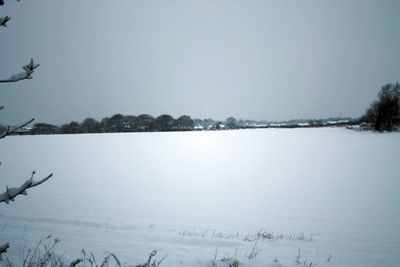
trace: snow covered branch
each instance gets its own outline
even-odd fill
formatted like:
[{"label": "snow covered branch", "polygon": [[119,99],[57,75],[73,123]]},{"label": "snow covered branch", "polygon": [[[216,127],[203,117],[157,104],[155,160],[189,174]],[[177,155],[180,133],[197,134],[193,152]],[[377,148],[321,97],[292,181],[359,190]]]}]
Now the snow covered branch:
[{"label": "snow covered branch", "polygon": [[34,122],[34,118],[32,118],[32,119],[17,126],[8,126],[6,131],[4,133],[0,133],[0,139],[1,139],[13,133],[17,132],[17,131],[31,123],[33,120]]},{"label": "snow covered branch", "polygon": [[[0,194],[0,203],[4,202],[8,204],[11,200],[13,202],[18,195],[27,195],[27,189],[37,186],[43,183],[49,179],[53,175],[52,173],[46,177],[42,179],[37,181],[33,180],[35,173],[36,172],[32,172],[31,178],[24,182],[21,186],[13,188],[9,188],[6,185],[6,191]],[[7,79],[0,80],[0,83],[4,83],[15,82],[26,79],[32,79],[32,75],[35,69],[41,65],[34,63],[32,58],[29,63],[22,67],[24,71],[17,74],[13,75]],[[8,126],[5,132],[0,134],[0,139],[1,139],[13,133],[31,123],[35,119],[32,119],[15,127]],[[9,242],[2,245],[0,243],[0,262],[2,259],[2,254],[6,253],[9,247]],[[7,27],[7,23],[12,17],[6,16],[4,17],[0,17],[0,27]],[[0,0],[0,6],[4,6],[4,0]],[[5,106],[0,106],[1,111]]]},{"label": "snow covered branch", "polygon": [[21,195],[27,195],[27,189],[37,186],[48,180],[53,175],[52,173],[46,177],[42,179],[37,181],[33,180],[33,179],[35,172],[32,172],[31,178],[24,182],[21,186],[13,188],[10,188],[6,187],[6,191],[4,193],[0,194],[0,203],[4,202],[8,204],[10,200],[11,201],[14,201],[16,196]]},{"label": "snow covered branch", "polygon": [[35,69],[41,65],[39,64],[35,64],[32,58],[31,60],[27,65],[23,66],[24,71],[20,73],[13,75],[7,79],[1,80],[0,79],[0,83],[4,83],[15,82],[26,79],[32,79],[32,76],[31,76],[34,72]]},{"label": "snow covered branch", "polygon": [[7,22],[12,18],[8,16],[4,16],[6,17],[0,17],[0,26],[7,27]]}]

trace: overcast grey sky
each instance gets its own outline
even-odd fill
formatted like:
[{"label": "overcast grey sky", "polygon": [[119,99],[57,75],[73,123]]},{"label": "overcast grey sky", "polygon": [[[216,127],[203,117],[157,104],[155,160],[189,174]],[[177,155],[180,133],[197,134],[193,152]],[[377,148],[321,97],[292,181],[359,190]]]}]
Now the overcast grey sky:
[{"label": "overcast grey sky", "polygon": [[337,1],[214,1],[127,1],[92,0],[76,1],[54,0],[24,0],[20,1],[6,0],[6,5],[0,8],[0,16],[8,15],[12,17],[7,28],[0,28],[0,75],[2,79],[21,70],[22,66],[32,57],[41,65],[34,75],[34,79],[11,84],[0,84],[0,103],[8,108],[0,113],[0,120],[7,123],[34,117],[39,120],[58,124],[74,120],[80,121],[87,117],[102,118],[116,113],[133,114],[148,113],[156,116],[166,113],[176,116],[186,114],[199,118],[224,119],[230,115],[238,118],[276,120],[298,118],[315,118],[341,115],[356,117],[362,115],[383,84],[400,80],[400,1],[353,1],[349,0]]}]

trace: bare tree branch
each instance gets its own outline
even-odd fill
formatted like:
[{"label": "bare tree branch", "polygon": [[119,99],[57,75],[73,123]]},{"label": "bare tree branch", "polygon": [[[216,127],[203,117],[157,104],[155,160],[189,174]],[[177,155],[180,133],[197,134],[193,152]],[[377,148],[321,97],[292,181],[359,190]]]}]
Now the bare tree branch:
[{"label": "bare tree branch", "polygon": [[23,66],[24,72],[23,72],[13,75],[7,79],[0,80],[0,83],[6,83],[15,82],[26,79],[32,79],[32,74],[33,74],[35,69],[41,65],[39,64],[35,64],[32,58],[31,60],[27,65]]},{"label": "bare tree branch", "polygon": [[[31,178],[26,181],[19,187],[14,188],[10,188],[6,187],[6,191],[0,195],[0,203],[4,202],[9,203],[9,201],[14,201],[16,196],[21,195],[27,195],[27,189],[37,186],[48,180],[53,175],[52,173],[46,177],[38,181],[34,181],[33,179],[35,172],[32,172]],[[0,83],[16,82],[21,80],[28,79],[32,79],[32,75],[35,69],[41,65],[35,64],[32,58],[29,63],[23,67],[23,72],[13,75],[7,79],[0,80]],[[0,134],[0,139],[1,139],[8,135],[13,133],[31,123],[35,119],[32,119],[18,126],[12,127],[8,126],[7,130],[3,133]],[[6,16],[4,17],[0,17],[0,27],[7,27],[7,23],[12,17]],[[0,262],[2,259],[2,254],[6,253],[9,247],[9,243],[5,243],[4,245],[0,245]],[[4,6],[4,0],[0,0],[0,6]],[[0,110],[4,109],[4,106],[0,106]]]},{"label": "bare tree branch", "polygon": [[7,22],[12,18],[8,16],[4,16],[6,17],[0,17],[0,26],[7,27]]},{"label": "bare tree branch", "polygon": [[5,243],[5,244],[0,246],[0,260],[2,259],[1,257],[3,253],[6,253],[8,248],[9,248],[9,243]]},{"label": "bare tree branch", "polygon": [[46,177],[40,180],[36,181],[33,180],[33,179],[35,172],[32,172],[31,178],[24,182],[21,186],[13,188],[10,188],[6,187],[6,191],[4,193],[0,194],[0,203],[4,202],[8,204],[10,200],[11,201],[14,201],[16,196],[21,195],[27,195],[27,189],[37,186],[48,180],[53,175],[52,173]]},{"label": "bare tree branch", "polygon": [[[4,0],[0,0],[0,6],[4,5]],[[20,0],[16,0],[19,2],[20,2]]]},{"label": "bare tree branch", "polygon": [[17,126],[8,126],[6,131],[5,132],[0,134],[0,139],[1,139],[7,136],[16,132],[22,128],[26,126],[35,120],[34,119],[33,117],[32,119]]}]

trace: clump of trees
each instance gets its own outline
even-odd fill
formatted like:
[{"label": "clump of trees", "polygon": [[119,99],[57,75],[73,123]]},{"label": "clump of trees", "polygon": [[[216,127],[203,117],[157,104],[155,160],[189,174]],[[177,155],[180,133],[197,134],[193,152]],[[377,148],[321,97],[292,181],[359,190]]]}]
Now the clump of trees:
[{"label": "clump of trees", "polygon": [[229,129],[238,129],[239,127],[239,123],[236,118],[232,117],[228,117],[225,121],[225,126]]},{"label": "clump of trees", "polygon": [[361,119],[364,122],[371,124],[376,131],[392,131],[396,125],[400,125],[400,86],[398,82],[395,84],[390,83],[385,85],[381,88],[378,94],[378,99],[373,102],[367,110],[365,114]]}]

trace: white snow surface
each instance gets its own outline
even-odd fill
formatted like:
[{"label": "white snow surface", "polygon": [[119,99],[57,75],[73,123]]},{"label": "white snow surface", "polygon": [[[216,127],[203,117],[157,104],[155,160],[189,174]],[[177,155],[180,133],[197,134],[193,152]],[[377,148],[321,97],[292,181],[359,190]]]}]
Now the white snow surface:
[{"label": "white snow surface", "polygon": [[[77,258],[82,247],[100,256],[107,251],[115,253],[122,262],[133,264],[145,262],[149,253],[156,248],[158,259],[169,254],[161,266],[209,266],[214,257],[218,260],[228,255],[234,255],[245,266],[298,266],[295,262],[300,250],[300,267],[314,263],[318,266],[400,266],[400,133],[378,134],[370,132],[357,132],[341,128],[322,128],[318,129],[268,129],[202,132],[142,133],[32,136],[11,136],[0,141],[0,185],[18,186],[28,179],[32,170],[36,170],[38,179],[54,171],[54,176],[44,184],[28,191],[28,196],[20,196],[9,205],[0,204],[0,243],[10,242],[9,256],[17,261],[22,258],[24,246],[33,248],[39,239],[51,235],[61,240],[57,250],[67,260]],[[260,251],[254,259],[247,258],[255,244]],[[217,261],[217,266],[224,266],[222,261]]]}]

